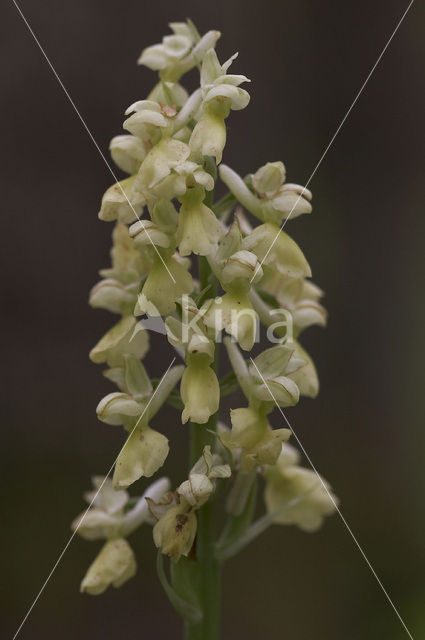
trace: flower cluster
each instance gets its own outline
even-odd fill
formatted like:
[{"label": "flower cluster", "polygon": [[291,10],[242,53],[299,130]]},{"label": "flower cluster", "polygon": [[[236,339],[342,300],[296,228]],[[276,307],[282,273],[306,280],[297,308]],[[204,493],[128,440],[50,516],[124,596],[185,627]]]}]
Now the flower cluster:
[{"label": "flower cluster", "polygon": [[[295,524],[306,530],[314,530],[336,507],[326,483],[316,486],[317,475],[298,466],[298,454],[286,443],[291,434],[288,428],[274,428],[268,420],[274,408],[296,405],[301,396],[315,397],[319,389],[315,366],[298,341],[306,327],[326,324],[326,312],[319,302],[323,292],[309,280],[312,271],[299,245],[279,227],[283,221],[311,211],[311,192],[298,185],[285,183],[286,173],[283,162],[269,162],[244,179],[221,162],[226,142],[226,121],[232,111],[246,108],[251,97],[242,86],[249,78],[228,72],[237,55],[220,64],[214,47],[221,34],[212,30],[201,37],[192,23],[171,23],[172,34],[142,52],[138,62],[159,73],[159,80],[146,99],[137,100],[126,109],[123,127],[127,134],[114,137],[109,145],[112,159],[128,177],[106,189],[98,218],[114,222],[111,268],[100,271],[101,281],[90,291],[90,305],[118,314],[119,320],[90,351],[91,361],[105,365],[104,376],[117,387],[97,404],[97,417],[106,424],[123,427],[126,437],[117,459],[112,480],[94,478],[95,491],[87,496],[91,507],[72,524],[83,538],[107,540],[81,584],[82,591],[99,594],[110,584],[119,586],[136,572],[136,560],[126,537],[144,522],[152,524],[154,544],[175,562],[194,553],[198,519],[206,503],[213,500],[218,479],[229,492],[228,512],[237,516],[244,511],[252,482],[265,479],[265,507],[276,523]],[[126,489],[140,479],[153,476],[164,464],[169,452],[168,438],[151,423],[165,401],[181,409],[181,423],[193,422],[206,435],[188,477],[172,493],[166,477],[153,483],[140,498],[130,499]],[[161,321],[169,343],[185,362],[169,368],[160,380],[151,380],[142,362],[149,349],[149,334],[139,317],[151,316]],[[222,425],[211,439],[221,398],[229,389],[218,377],[216,355],[223,337],[233,371],[229,378],[242,389],[247,405],[230,410],[230,428]],[[248,354],[258,340],[260,324],[275,331],[277,344],[251,359]],[[200,70],[200,86],[189,96],[179,79],[194,67]],[[219,176],[230,191],[215,205],[213,196],[219,164]],[[285,331],[275,320],[276,311],[283,311],[287,318]],[[261,221],[254,227],[240,208]]]}]

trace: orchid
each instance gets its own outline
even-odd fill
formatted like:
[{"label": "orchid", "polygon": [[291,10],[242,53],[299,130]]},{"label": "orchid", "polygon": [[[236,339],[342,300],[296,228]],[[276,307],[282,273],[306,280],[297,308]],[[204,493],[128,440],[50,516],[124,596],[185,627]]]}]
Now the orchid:
[{"label": "orchid", "polygon": [[[300,186],[286,183],[286,171],[283,162],[269,162],[244,178],[221,162],[227,138],[226,120],[249,104],[250,94],[241,85],[250,81],[245,75],[228,72],[237,54],[221,64],[214,48],[221,34],[213,30],[201,36],[191,21],[170,23],[172,33],[143,51],[138,62],[159,73],[159,80],[144,100],[138,97],[125,112],[124,133],[111,138],[111,159],[128,176],[105,190],[98,218],[116,223],[112,234],[111,266],[100,271],[101,280],[90,291],[89,304],[117,315],[114,324],[89,352],[92,362],[104,365],[103,377],[115,387],[97,402],[97,418],[110,428],[124,429],[125,439],[115,461],[112,479],[94,476],[94,490],[85,496],[90,507],[73,521],[73,530],[86,539],[105,543],[81,582],[81,591],[100,595],[109,585],[119,587],[136,574],[137,560],[127,538],[143,524],[153,526],[152,534],[157,553],[158,576],[172,605],[185,621],[186,640],[219,640],[219,580],[221,563],[250,541],[259,528],[254,520],[258,484],[264,484],[265,513],[260,524],[294,524],[306,531],[316,530],[338,505],[327,481],[299,464],[299,455],[288,443],[292,433],[272,412],[295,406],[303,396],[315,397],[319,389],[318,375],[311,357],[300,344],[300,336],[307,327],[326,324],[326,312],[321,303],[322,291],[310,281],[311,268],[301,248],[283,229],[281,224],[311,210],[311,192]],[[140,492],[138,487],[160,471],[174,454],[177,429],[181,438],[190,437],[189,473],[173,486],[164,476]],[[149,333],[158,330],[174,358],[161,378],[151,378],[148,372]],[[181,82],[184,74],[197,68],[201,84],[189,95]],[[226,524],[217,538],[215,514],[223,495]],[[170,430],[161,411],[166,403],[181,413]],[[223,376],[217,362],[223,341],[231,370]],[[225,410],[221,399],[240,389],[244,395]],[[214,195],[219,178],[228,190],[218,202]],[[257,347],[265,330],[271,346]],[[250,214],[261,221],[256,227]]]}]

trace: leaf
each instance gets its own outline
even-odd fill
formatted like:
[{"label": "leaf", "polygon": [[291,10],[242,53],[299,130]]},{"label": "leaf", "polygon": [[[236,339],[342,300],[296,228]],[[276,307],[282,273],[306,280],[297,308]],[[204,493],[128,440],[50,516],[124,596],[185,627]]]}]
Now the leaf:
[{"label": "leaf", "polygon": [[[190,624],[198,624],[202,619],[203,615],[200,608],[191,602],[180,596],[169,582],[165,574],[163,561],[163,557],[160,550],[158,550],[157,557],[157,571],[160,582],[171,604],[179,615]],[[179,588],[182,594],[188,592],[182,585],[179,584]],[[180,564],[181,560],[177,563]]]},{"label": "leaf", "polygon": [[199,565],[193,560],[189,559],[182,555],[180,559],[177,563],[171,563],[171,579],[172,585],[176,593],[185,601],[191,604],[198,609],[202,618],[202,609],[200,599],[200,586]]}]

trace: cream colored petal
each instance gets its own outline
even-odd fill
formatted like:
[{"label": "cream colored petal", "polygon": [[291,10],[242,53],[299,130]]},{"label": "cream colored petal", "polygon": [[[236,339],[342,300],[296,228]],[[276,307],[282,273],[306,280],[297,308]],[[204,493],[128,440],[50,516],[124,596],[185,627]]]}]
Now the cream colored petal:
[{"label": "cream colored petal", "polygon": [[136,574],[137,566],[134,554],[128,542],[122,538],[118,538],[105,543],[100,552],[89,568],[86,575],[81,584],[80,591],[93,595],[97,595],[104,592],[111,583],[114,587],[119,587]]},{"label": "cream colored petal", "polygon": [[141,425],[133,430],[124,445],[117,459],[114,472],[113,480],[114,488],[119,489],[126,488],[141,477],[151,477],[164,463],[169,451],[168,440],[165,436],[145,425]]}]

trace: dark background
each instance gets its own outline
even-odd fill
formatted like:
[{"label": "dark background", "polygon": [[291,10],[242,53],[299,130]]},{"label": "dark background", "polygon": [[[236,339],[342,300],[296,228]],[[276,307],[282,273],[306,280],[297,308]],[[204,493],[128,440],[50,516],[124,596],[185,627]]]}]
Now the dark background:
[{"label": "dark background", "polygon": [[[415,638],[425,637],[424,402],[424,126],[424,5],[416,1],[311,183],[314,212],[288,224],[287,230],[301,244],[313,268],[314,278],[325,290],[330,319],[327,330],[310,329],[303,340],[317,361],[322,387],[317,401],[304,400],[287,415],[318,470],[330,481],[341,500],[341,510]],[[12,636],[70,535],[69,522],[83,508],[81,493],[88,488],[91,474],[107,472],[123,441],[122,431],[97,422],[94,410],[99,398],[112,389],[86,353],[114,320],[108,313],[89,309],[86,298],[100,268],[108,266],[111,226],[97,220],[100,197],[113,179],[11,1],[3,4],[3,35],[0,40],[2,73],[2,295],[2,412],[3,430],[2,571],[5,638]],[[374,0],[370,2],[299,1],[131,2],[127,0],[74,0],[70,2],[21,0],[20,6],[102,150],[107,154],[108,139],[120,132],[124,108],[147,95],[155,76],[135,63],[143,47],[160,41],[169,21],[191,17],[201,31],[216,27],[224,33],[217,49],[221,60],[240,50],[234,71],[252,78],[250,107],[229,118],[229,139],[223,160],[245,174],[269,160],[284,159],[290,182],[305,183],[407,6],[407,1]],[[307,535],[294,528],[274,527],[225,568],[223,638],[311,640],[404,639],[406,634],[339,517],[335,515],[317,534]],[[140,559],[137,577],[121,588],[95,598],[78,594],[79,583],[99,545],[75,538],[19,636],[23,638],[176,638],[178,623],[156,580],[151,532],[146,526],[130,539]],[[172,409],[166,409],[155,421],[173,440],[167,469],[174,483],[186,473],[187,432]],[[172,351],[156,337],[146,363],[155,377],[168,367]],[[277,413],[273,425],[285,426]]]}]

